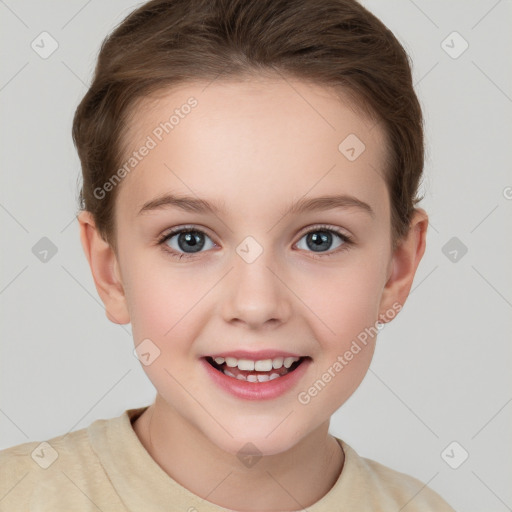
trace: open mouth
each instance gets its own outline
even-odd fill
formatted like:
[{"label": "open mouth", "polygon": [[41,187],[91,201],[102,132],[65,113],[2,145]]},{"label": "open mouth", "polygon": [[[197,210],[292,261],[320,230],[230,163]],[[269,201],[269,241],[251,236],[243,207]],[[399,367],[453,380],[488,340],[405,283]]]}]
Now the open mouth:
[{"label": "open mouth", "polygon": [[277,358],[283,361],[273,361],[270,370],[269,367],[268,361],[266,365],[261,364],[258,366],[259,361],[256,362],[254,369],[240,369],[237,365],[233,366],[229,366],[224,358],[216,358],[216,360],[207,355],[206,359],[209,364],[218,371],[229,377],[250,382],[265,382],[279,378],[292,372],[302,364],[307,359],[311,359],[307,356],[298,358]]}]

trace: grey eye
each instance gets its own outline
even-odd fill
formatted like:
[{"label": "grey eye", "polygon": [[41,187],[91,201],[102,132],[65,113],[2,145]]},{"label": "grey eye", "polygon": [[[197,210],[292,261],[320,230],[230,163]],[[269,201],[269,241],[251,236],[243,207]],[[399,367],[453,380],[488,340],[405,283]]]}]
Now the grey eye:
[{"label": "grey eye", "polygon": [[[297,245],[298,248],[307,250],[311,250],[315,252],[321,252],[331,250],[336,248],[346,241],[343,239],[342,235],[336,233],[330,230],[318,229],[305,234],[299,241]],[[335,247],[330,247],[333,242],[333,235],[341,241]],[[306,247],[300,247],[300,243],[305,240]]]},{"label": "grey eye", "polygon": [[[208,236],[201,231],[195,230],[190,230],[186,231],[184,230],[179,232],[170,234],[166,241],[167,245],[177,252],[181,251],[187,253],[195,253],[200,251],[204,248],[209,249],[214,247],[214,244]],[[207,246],[209,242],[211,246]]]}]

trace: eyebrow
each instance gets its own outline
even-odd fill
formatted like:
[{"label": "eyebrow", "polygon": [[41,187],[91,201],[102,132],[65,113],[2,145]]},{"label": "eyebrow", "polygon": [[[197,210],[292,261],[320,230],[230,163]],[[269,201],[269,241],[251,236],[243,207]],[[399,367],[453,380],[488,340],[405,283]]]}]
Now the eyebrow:
[{"label": "eyebrow", "polygon": [[[307,199],[303,198],[298,200],[281,213],[284,216],[288,214],[298,214],[306,212],[332,209],[337,208],[346,208],[344,209],[356,208],[367,213],[373,218],[375,218],[375,213],[370,205],[351,195],[330,195]],[[185,211],[205,214],[210,213],[216,215],[222,213],[223,208],[219,202],[211,202],[198,198],[190,196],[181,196],[169,194],[164,194],[153,199],[145,203],[136,215],[140,215],[151,211],[169,208],[178,208]]]}]

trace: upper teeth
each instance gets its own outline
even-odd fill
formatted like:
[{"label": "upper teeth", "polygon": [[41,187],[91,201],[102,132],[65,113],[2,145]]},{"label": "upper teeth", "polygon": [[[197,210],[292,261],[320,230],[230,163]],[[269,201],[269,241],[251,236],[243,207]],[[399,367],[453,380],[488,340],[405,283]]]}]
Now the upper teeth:
[{"label": "upper teeth", "polygon": [[241,370],[252,371],[269,371],[273,369],[278,369],[283,366],[286,368],[290,368],[292,364],[301,358],[295,357],[278,357],[274,359],[257,360],[239,359],[232,357],[216,357],[214,361],[218,364],[226,363],[228,367],[237,367]]}]

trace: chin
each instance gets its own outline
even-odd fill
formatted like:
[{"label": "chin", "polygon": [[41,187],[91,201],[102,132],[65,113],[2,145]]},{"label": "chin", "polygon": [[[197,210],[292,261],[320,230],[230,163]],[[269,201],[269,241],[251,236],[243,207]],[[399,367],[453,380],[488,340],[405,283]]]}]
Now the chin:
[{"label": "chin", "polygon": [[[264,456],[275,455],[286,452],[294,447],[308,433],[302,433],[297,430],[296,417],[293,425],[289,422],[288,427],[294,426],[294,429],[286,428],[285,424],[287,420],[283,421],[286,416],[286,415],[266,421],[252,421],[250,425],[245,424],[237,427],[227,424],[226,428],[229,432],[229,434],[222,429],[220,431],[204,433],[212,443],[225,452],[237,456],[242,456],[244,452],[249,452],[253,451],[255,455]],[[282,420],[283,423],[279,425]]]}]

